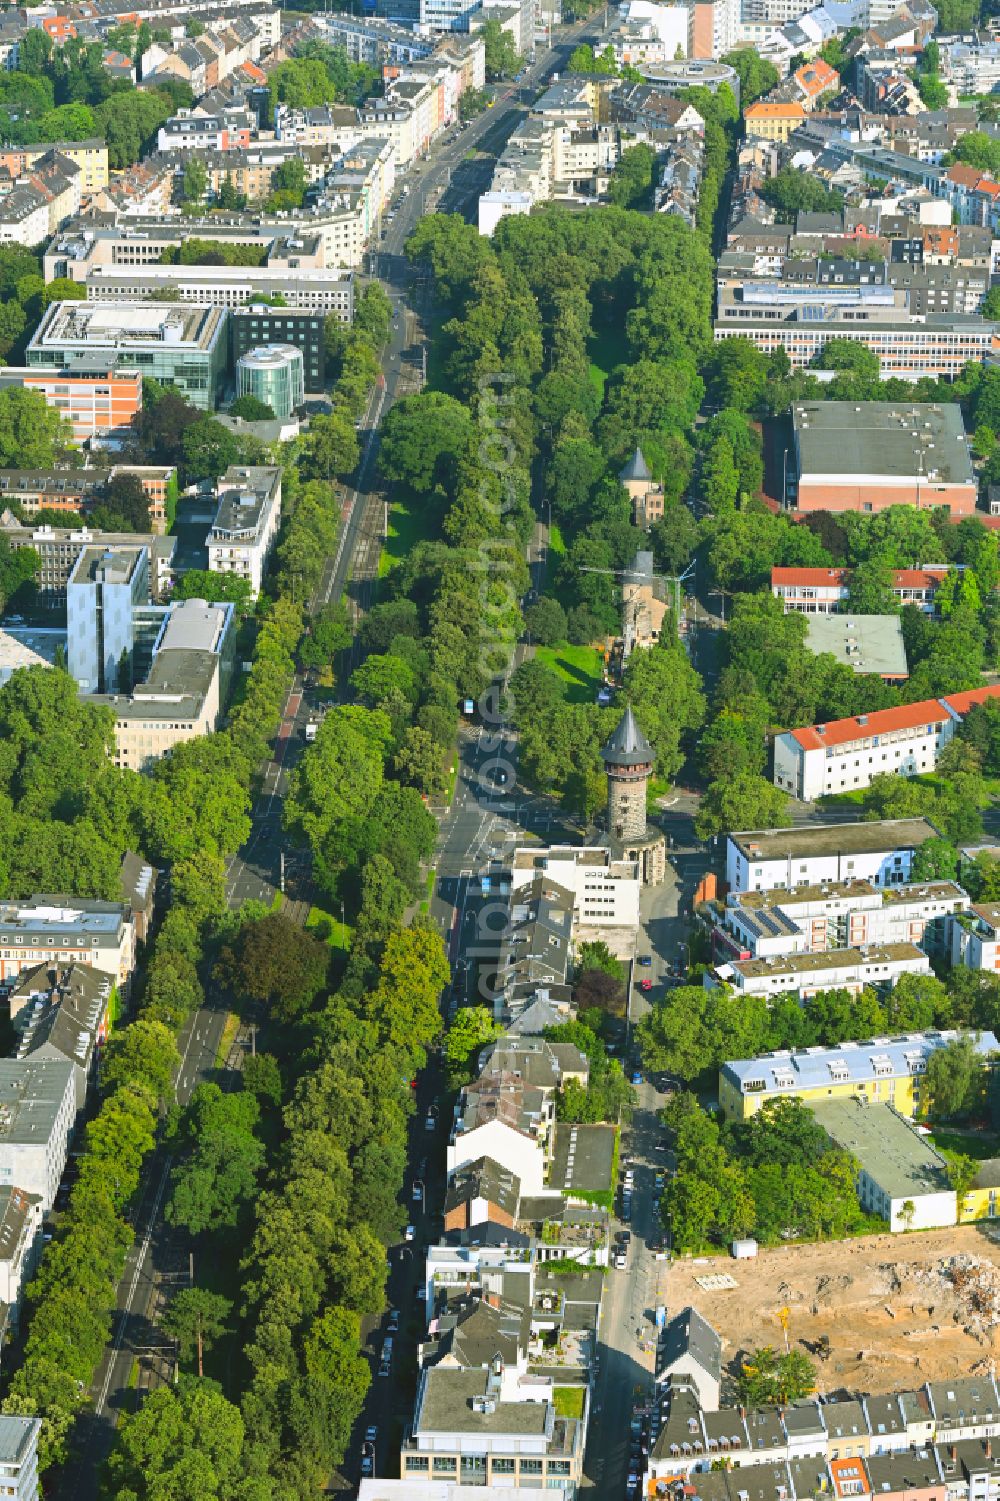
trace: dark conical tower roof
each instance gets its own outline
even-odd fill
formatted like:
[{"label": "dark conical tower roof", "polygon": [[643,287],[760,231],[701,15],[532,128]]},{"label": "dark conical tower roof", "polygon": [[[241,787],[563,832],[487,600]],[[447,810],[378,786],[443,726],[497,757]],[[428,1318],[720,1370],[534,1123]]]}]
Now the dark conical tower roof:
[{"label": "dark conical tower roof", "polygon": [[634,481],[650,481],[652,476],[640,447],[637,447],[633,455],[620,472],[620,478],[623,482]]},{"label": "dark conical tower roof", "polygon": [[601,755],[606,767],[620,767],[625,768],[654,762],[653,750],[636,721],[631,705],[629,705],[616,729],[602,750]]}]

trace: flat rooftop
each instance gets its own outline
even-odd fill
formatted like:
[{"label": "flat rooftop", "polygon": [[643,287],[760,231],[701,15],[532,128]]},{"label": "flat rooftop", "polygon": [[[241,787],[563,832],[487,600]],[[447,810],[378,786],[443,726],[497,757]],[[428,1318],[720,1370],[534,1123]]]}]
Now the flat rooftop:
[{"label": "flat rooftop", "polygon": [[830,402],[795,403],[792,414],[800,475],[807,479],[876,477],[910,481],[920,478],[945,483],[973,485],[974,475],[961,412],[957,403]]},{"label": "flat rooftop", "polygon": [[37,1146],[48,1142],[59,1116],[68,1086],[73,1089],[73,1066],[68,1059],[1,1059],[0,1064],[0,1151],[5,1146]]},{"label": "flat rooftop", "polygon": [[860,949],[846,948],[779,956],[769,959],[755,959],[732,962],[732,969],[749,978],[775,974],[806,975],[836,969],[910,960],[924,962],[927,958],[916,945],[908,943],[893,943],[874,948],[869,946],[863,954]]},{"label": "flat rooftop", "polygon": [[63,896],[37,895],[26,901],[0,903],[0,944],[7,939],[31,935],[34,942],[49,940],[106,939],[116,941],[127,912],[123,904]]},{"label": "flat rooftop", "polygon": [[69,578],[69,584],[76,585],[103,583],[120,586],[130,584],[141,564],[142,547],[122,548],[99,545],[84,546]]},{"label": "flat rooftop", "polygon": [[872,822],[810,825],[792,829],[731,832],[727,837],[750,863],[809,856],[867,854],[919,848],[928,838],[939,837],[939,832],[926,817]]},{"label": "flat rooftop", "polygon": [[224,326],[226,309],[192,304],[146,302],[132,304],[94,301],[53,302],[30,342],[29,348],[40,351],[76,345],[93,354],[100,345],[123,350],[135,347],[160,346],[177,351],[188,350],[205,353],[213,346]]},{"label": "flat rooftop", "polygon": [[767,910],[773,907],[786,908],[814,902],[870,897],[879,894],[881,890],[868,880],[835,882],[797,886],[791,890],[783,887],[733,894],[732,906],[750,910]]},{"label": "flat rooftop", "polygon": [[806,645],[814,654],[828,653],[860,674],[874,674],[885,678],[902,679],[909,675],[900,617],[896,615],[824,614],[807,615]]},{"label": "flat rooftop", "polygon": [[885,1103],[863,1104],[855,1100],[831,1100],[809,1105],[814,1117],[835,1143],[855,1157],[865,1171],[892,1200],[949,1191],[945,1160],[894,1110]]},{"label": "flat rooftop", "polygon": [[554,1130],[553,1158],[549,1174],[549,1187],[567,1193],[608,1191],[613,1189],[612,1174],[615,1134],[614,1128],[609,1125],[581,1125],[559,1122]]},{"label": "flat rooftop", "polygon": [[454,1369],[442,1367],[431,1367],[426,1370],[414,1418],[413,1433],[415,1438],[440,1434],[502,1435],[535,1436],[541,1441],[538,1453],[542,1452],[551,1420],[551,1409],[546,1402],[505,1402],[495,1398],[492,1411],[479,1410],[482,1404],[472,1405],[487,1395],[489,1373],[482,1369]]}]

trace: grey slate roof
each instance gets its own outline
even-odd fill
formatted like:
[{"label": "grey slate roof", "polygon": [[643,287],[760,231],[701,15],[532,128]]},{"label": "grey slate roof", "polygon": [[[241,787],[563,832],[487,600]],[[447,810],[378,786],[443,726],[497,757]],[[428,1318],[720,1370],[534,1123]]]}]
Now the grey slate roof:
[{"label": "grey slate roof", "polygon": [[722,1344],[720,1336],[694,1308],[688,1306],[681,1310],[664,1328],[662,1350],[662,1365],[669,1368],[686,1359],[693,1361],[717,1381],[721,1375],[721,1354]]},{"label": "grey slate roof", "polygon": [[639,446],[620,472],[621,481],[651,481],[652,476],[640,447]]},{"label": "grey slate roof", "polygon": [[654,756],[651,746],[637,723],[631,705],[628,705],[620,722],[601,752],[602,760],[608,765],[626,768],[654,762]]}]

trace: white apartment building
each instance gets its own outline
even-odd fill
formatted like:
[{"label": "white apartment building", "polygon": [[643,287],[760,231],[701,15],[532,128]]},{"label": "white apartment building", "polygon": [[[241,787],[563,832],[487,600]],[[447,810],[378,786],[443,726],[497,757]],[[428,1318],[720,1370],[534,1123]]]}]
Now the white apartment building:
[{"label": "white apartment building", "polygon": [[41,1418],[1,1415],[0,1420],[0,1488],[9,1501],[39,1501],[37,1454]]},{"label": "white apartment building", "polygon": [[639,923],[639,894],[641,885],[636,863],[615,859],[609,850],[597,847],[552,846],[545,849],[528,847],[515,850],[511,865],[511,900],[543,874],[574,897],[573,934],[576,943],[601,936],[614,948],[613,937],[616,929],[633,934]]},{"label": "white apartment building", "polygon": [[922,944],[925,939],[943,947],[950,937],[949,916],[970,909],[969,897],[957,883],[946,881],[878,888],[872,882],[859,880],[812,887],[729,894],[721,928],[716,930],[716,947],[739,959],[758,959],[841,948],[858,948],[899,943]]},{"label": "white apartment building", "polygon": [[804,826],[790,829],[732,832],[727,836],[726,879],[730,892],[761,892],[779,888],[812,887],[833,883],[867,881],[878,887],[901,886],[908,882],[914,852],[925,842],[940,833],[925,817],[874,822]]},{"label": "white apartment building", "polygon": [[[824,614],[838,613],[848,608],[850,596],[850,570],[844,568],[774,567],[771,572],[771,593],[782,600],[785,613]],[[950,571],[946,565],[928,565],[920,568],[894,570],[892,592],[901,605],[913,604],[924,614],[935,614],[934,600],[937,590]]]},{"label": "white apartment building", "polygon": [[845,948],[736,961],[717,965],[706,981],[706,985],[728,984],[739,996],[755,996],[767,999],[790,993],[801,1001],[824,990],[844,989],[856,994],[867,987],[894,986],[903,974],[933,974],[925,954],[912,943],[895,943],[867,949]]},{"label": "white apartment building", "polygon": [[812,801],[823,795],[865,788],[880,773],[909,776],[933,771],[942,748],[950,742],[968,709],[1000,695],[1000,686],[995,685],[938,699],[932,699],[782,733],[775,739],[773,783],[803,801]]},{"label": "white apartment building", "polygon": [[[6,1305],[8,1321],[16,1328],[18,1323],[18,1312],[23,1287],[32,1274],[42,1247],[42,1206],[40,1198],[13,1185],[0,1185],[0,1304]],[[9,1494],[4,1492],[2,1462],[0,1458],[0,1495]]]},{"label": "white apartment building", "polygon": [[43,1213],[52,1208],[66,1161],[70,1137],[76,1117],[76,1099],[72,1065],[68,1060],[46,1059],[4,1060],[0,1061],[0,1186],[16,1186],[26,1193],[39,1196]]},{"label": "white apartment building", "polygon": [[255,597],[259,594],[268,557],[276,541],[281,517],[281,468],[274,466],[232,467],[220,479],[218,509],[207,541],[210,571],[237,575],[249,581]]},{"label": "white apartment building", "polygon": [[115,984],[126,987],[135,965],[135,924],[127,904],[78,899],[71,896],[35,895],[29,901],[0,903],[0,985],[11,987],[22,973],[43,964],[50,966],[84,963],[113,977]]},{"label": "white apartment building", "polygon": [[970,969],[995,973],[1000,972],[1000,903],[973,904],[964,914],[958,914],[950,921],[950,960],[953,965],[963,965]]}]

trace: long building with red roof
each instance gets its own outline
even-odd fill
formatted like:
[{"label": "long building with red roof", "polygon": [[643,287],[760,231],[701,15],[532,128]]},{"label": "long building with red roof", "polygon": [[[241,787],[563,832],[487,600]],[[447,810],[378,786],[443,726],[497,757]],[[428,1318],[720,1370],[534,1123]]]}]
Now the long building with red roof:
[{"label": "long building with red roof", "polygon": [[[771,573],[772,594],[782,599],[786,613],[793,611],[808,614],[832,614],[847,608],[849,603],[850,570],[845,568],[799,567],[773,567]],[[946,563],[919,568],[894,570],[893,593],[901,605],[914,604],[924,613],[934,614],[934,595],[949,571]]]},{"label": "long building with red roof", "polygon": [[952,739],[961,721],[973,706],[1000,697],[1000,684],[935,699],[930,699],[781,733],[775,740],[773,781],[777,787],[806,802],[824,795],[854,791],[867,787],[875,775],[888,773],[907,777],[934,771],[940,751]]}]

